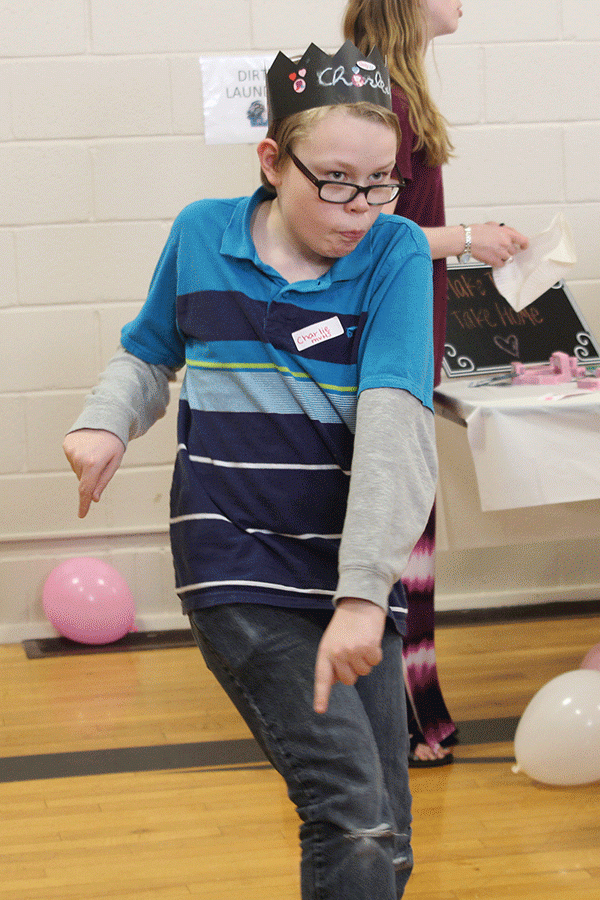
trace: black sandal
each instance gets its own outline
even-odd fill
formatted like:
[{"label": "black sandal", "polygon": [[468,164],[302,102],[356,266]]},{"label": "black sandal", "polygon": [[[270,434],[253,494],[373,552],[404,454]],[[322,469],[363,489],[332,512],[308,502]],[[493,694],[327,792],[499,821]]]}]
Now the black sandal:
[{"label": "black sandal", "polygon": [[408,757],[408,764],[409,768],[434,768],[452,764],[454,761],[453,753],[449,753],[441,758],[436,758],[432,760],[422,760],[415,755],[416,748],[419,743],[427,743],[423,740],[419,740],[417,736],[410,735],[410,745]]}]

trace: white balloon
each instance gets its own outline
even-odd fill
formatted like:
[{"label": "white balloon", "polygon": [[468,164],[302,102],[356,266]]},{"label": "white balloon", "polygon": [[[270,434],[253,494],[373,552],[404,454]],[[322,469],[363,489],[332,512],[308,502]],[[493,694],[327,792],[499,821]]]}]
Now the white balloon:
[{"label": "white balloon", "polygon": [[517,726],[514,743],[517,766],[515,771],[522,769],[534,780],[551,785],[575,785],[591,783],[600,780],[600,671],[580,669],[565,673],[553,679],[538,691],[527,706]]}]

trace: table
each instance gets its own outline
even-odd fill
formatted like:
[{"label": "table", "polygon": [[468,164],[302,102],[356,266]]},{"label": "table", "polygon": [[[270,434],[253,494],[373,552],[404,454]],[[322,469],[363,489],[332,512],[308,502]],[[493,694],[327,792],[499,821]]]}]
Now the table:
[{"label": "table", "polygon": [[517,508],[600,498],[600,390],[579,390],[575,383],[537,385],[486,384],[486,379],[462,378],[443,382],[434,392],[434,405],[439,415],[466,427],[483,511]]}]

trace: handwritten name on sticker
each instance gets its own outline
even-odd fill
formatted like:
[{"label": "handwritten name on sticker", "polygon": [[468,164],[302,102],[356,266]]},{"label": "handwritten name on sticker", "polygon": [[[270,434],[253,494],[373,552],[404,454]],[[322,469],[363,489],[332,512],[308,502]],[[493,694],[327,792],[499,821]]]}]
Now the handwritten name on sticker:
[{"label": "handwritten name on sticker", "polygon": [[301,351],[315,345],[344,334],[344,330],[338,316],[333,317],[303,328],[291,334],[294,341],[296,348]]}]

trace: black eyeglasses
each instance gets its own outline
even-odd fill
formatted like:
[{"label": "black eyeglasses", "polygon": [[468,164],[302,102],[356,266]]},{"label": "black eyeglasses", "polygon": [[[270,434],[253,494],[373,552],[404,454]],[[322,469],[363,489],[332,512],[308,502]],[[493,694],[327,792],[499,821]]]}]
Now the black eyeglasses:
[{"label": "black eyeglasses", "polygon": [[319,198],[325,202],[337,204],[345,204],[355,199],[358,194],[364,193],[368,204],[372,206],[382,206],[396,199],[405,185],[404,179],[400,178],[400,182],[391,182],[384,184],[369,185],[365,187],[350,183],[320,180],[298,159],[292,151],[288,149],[288,154],[298,169],[317,187]]}]

